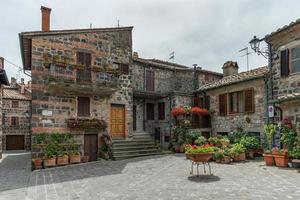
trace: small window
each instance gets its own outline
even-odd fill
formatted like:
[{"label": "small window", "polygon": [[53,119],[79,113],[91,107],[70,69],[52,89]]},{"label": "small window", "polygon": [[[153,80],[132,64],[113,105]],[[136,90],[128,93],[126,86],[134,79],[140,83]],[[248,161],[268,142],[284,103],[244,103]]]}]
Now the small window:
[{"label": "small window", "polygon": [[124,74],[128,75],[129,73],[129,65],[125,64],[121,64],[120,66],[120,70],[122,74]]},{"label": "small window", "polygon": [[154,71],[147,70],[146,73],[146,90],[149,91],[154,91],[155,89],[155,75]]},{"label": "small window", "polygon": [[299,73],[300,71],[300,46],[298,47],[292,48],[291,51],[291,73]]},{"label": "small window", "polygon": [[90,115],[90,98],[86,97],[78,97],[77,115],[81,117],[89,117]]},{"label": "small window", "polygon": [[91,54],[89,53],[81,52],[77,52],[77,64],[83,65],[84,66],[88,68],[91,67]]},{"label": "small window", "polygon": [[243,113],[245,109],[244,98],[244,92],[242,91],[238,92],[230,93],[229,96],[229,112],[232,113]]},{"label": "small window", "polygon": [[164,102],[160,102],[159,104],[158,102],[158,120],[164,120],[165,118],[165,103]]},{"label": "small window", "polygon": [[154,120],[154,104],[150,103],[147,103],[146,109],[147,115],[147,120]]},{"label": "small window", "polygon": [[227,115],[227,94],[222,94],[220,95],[219,96],[219,112],[220,116],[224,116]]},{"label": "small window", "polygon": [[18,126],[19,124],[19,118],[17,117],[11,117],[11,126]]},{"label": "small window", "polygon": [[18,108],[19,106],[19,102],[17,101],[12,101],[12,108]]}]

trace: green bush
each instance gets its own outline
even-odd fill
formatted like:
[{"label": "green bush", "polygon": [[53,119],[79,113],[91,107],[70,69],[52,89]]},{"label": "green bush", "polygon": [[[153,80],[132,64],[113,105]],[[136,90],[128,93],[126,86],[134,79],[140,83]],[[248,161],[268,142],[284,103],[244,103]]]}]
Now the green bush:
[{"label": "green bush", "polygon": [[199,146],[201,146],[207,143],[207,139],[203,136],[201,136],[196,139],[198,140],[195,140],[195,144]]},{"label": "green bush", "polygon": [[246,135],[246,133],[242,131],[237,131],[235,132],[234,132],[228,136],[231,144],[239,143],[242,137]]},{"label": "green bush", "polygon": [[289,150],[289,156],[295,159],[300,159],[300,139],[297,139],[299,140],[295,141],[293,148],[290,152]]},{"label": "green bush", "polygon": [[224,158],[224,151],[222,150],[218,150],[220,151],[215,152],[213,156],[214,159],[217,160]]},{"label": "green bush", "polygon": [[174,129],[175,142],[180,145],[184,144],[186,140],[186,135],[188,131],[188,129],[184,127],[178,126]]},{"label": "green bush", "polygon": [[245,153],[246,149],[242,144],[236,143],[235,145],[234,143],[232,147],[231,147],[229,151],[232,156],[238,155],[242,153]]},{"label": "green bush", "polygon": [[191,148],[187,149],[186,153],[196,154],[197,153],[214,153],[215,151],[215,149],[211,147],[203,148],[199,147],[197,148]]},{"label": "green bush", "polygon": [[257,137],[253,136],[242,136],[241,141],[240,139],[240,144],[241,144],[248,150],[258,149],[260,145],[259,139]]},{"label": "green bush", "polygon": [[277,125],[273,124],[268,124],[264,126],[264,132],[266,136],[267,141],[269,145],[269,147],[267,148],[272,149],[273,137],[276,131],[277,127]]},{"label": "green bush", "polygon": [[201,136],[201,132],[197,131],[189,131],[191,132],[187,132],[186,137],[186,144],[193,144],[195,141],[196,140]]},{"label": "green bush", "polygon": [[222,136],[212,136],[214,137],[210,137],[208,140],[210,144],[217,146],[221,146],[223,144],[221,142]]},{"label": "green bush", "polygon": [[57,156],[59,149],[58,144],[53,142],[54,143],[49,143],[46,145],[44,153],[46,158],[52,158],[56,156]]},{"label": "green bush", "polygon": [[287,150],[289,151],[293,150],[294,144],[296,142],[297,138],[297,134],[295,130],[293,129],[291,129],[285,126],[284,126],[280,128],[281,132],[281,136],[280,140],[282,144],[286,146]]}]

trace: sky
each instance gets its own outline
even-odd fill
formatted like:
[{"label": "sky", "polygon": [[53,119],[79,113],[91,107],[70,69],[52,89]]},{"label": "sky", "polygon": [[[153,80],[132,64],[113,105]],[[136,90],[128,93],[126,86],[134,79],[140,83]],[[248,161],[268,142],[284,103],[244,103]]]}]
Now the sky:
[{"label": "sky", "polygon": [[[248,44],[255,34],[260,38],[300,18],[299,10],[300,6],[300,0],[254,0],[127,0],[1,0],[0,15],[1,22],[0,29],[0,56],[20,67],[22,66],[18,33],[25,31],[32,31],[41,30],[41,20],[40,5],[52,8],[51,17],[51,30],[61,29],[88,28],[91,23],[93,28],[116,27],[119,19],[120,26],[134,26],[133,33],[133,51],[137,51],[140,57],[168,60],[171,52],[175,52],[175,62],[189,66],[196,64],[204,69],[221,72],[223,63],[230,60],[238,62],[240,72],[247,70],[247,58],[239,50],[249,46],[249,68],[253,69],[267,64],[267,60],[262,56],[255,55]],[[4,62],[8,77],[15,76],[19,79],[23,77],[29,80],[18,68],[9,62]]]}]

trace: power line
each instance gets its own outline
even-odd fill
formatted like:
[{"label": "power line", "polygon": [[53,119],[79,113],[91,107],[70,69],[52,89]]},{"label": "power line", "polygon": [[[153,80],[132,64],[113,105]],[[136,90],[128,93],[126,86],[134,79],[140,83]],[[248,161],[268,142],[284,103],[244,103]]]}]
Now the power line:
[{"label": "power line", "polygon": [[[16,77],[18,80],[21,75],[21,73],[23,69],[22,67],[18,65],[13,62],[8,60],[5,58],[4,59],[5,61],[15,67],[18,68],[18,74],[15,75],[18,77]],[[24,74],[30,77],[31,77],[31,76],[25,73],[22,74]]]}]

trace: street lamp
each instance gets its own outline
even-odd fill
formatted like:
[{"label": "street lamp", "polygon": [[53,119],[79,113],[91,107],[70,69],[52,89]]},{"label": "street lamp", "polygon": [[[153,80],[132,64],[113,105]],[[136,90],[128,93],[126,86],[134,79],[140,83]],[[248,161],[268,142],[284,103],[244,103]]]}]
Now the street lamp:
[{"label": "street lamp", "polygon": [[263,55],[266,59],[268,56],[268,52],[266,51],[261,51],[259,45],[260,47],[260,42],[264,40],[265,39],[260,39],[255,36],[254,36],[252,40],[249,42],[251,47],[252,50],[253,48],[254,52],[255,52],[259,55]]}]

